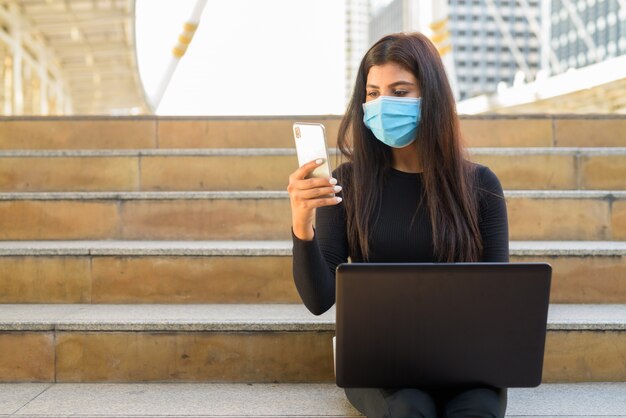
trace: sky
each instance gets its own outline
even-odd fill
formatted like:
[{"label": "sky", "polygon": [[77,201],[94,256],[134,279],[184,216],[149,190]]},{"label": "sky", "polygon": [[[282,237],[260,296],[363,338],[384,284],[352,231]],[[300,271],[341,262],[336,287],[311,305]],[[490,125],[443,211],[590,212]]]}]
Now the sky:
[{"label": "sky", "polygon": [[[209,0],[204,10],[199,27],[187,52],[181,60],[156,113],[160,115],[308,115],[343,114],[345,105],[344,0]],[[139,70],[147,94],[153,96],[171,59],[171,51],[195,4],[195,0],[137,0],[136,5],[136,38]]]}]

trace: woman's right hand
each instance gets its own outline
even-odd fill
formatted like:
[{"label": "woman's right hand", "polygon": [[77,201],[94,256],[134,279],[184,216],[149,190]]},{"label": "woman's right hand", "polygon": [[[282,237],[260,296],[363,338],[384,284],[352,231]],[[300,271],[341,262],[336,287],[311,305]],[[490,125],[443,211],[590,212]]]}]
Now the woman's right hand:
[{"label": "woman's right hand", "polygon": [[313,224],[315,215],[315,209],[324,206],[336,205],[343,200],[339,197],[327,197],[331,194],[341,192],[341,186],[337,185],[337,180],[333,178],[306,178],[313,170],[324,163],[324,159],[318,159],[305,164],[293,172],[289,177],[289,183],[287,189],[290,198],[292,217],[292,224],[294,235],[298,238],[304,240],[312,240],[314,236]]}]

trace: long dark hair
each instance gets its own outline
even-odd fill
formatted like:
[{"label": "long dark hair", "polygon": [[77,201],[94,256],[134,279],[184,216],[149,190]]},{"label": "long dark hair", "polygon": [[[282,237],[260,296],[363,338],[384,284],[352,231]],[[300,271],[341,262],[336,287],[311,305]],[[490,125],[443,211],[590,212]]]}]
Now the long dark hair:
[{"label": "long dark hair", "polygon": [[430,40],[421,33],[398,33],[383,37],[368,50],[361,62],[351,100],[340,125],[338,136],[338,147],[343,155],[352,165],[351,173],[341,180],[344,186],[344,204],[346,209],[348,238],[351,252],[366,262],[369,258],[369,235],[381,202],[385,176],[392,164],[392,149],[376,139],[371,131],[364,125],[362,103],[366,102],[366,84],[368,72],[372,66],[395,62],[413,74],[418,81],[421,92],[421,120],[418,128],[417,139],[423,169],[424,193],[421,200],[426,202],[432,225],[434,253],[439,262],[459,262],[480,261],[482,254],[482,241],[478,224],[478,207],[475,180],[475,166],[467,160],[460,136],[459,124],[453,96],[442,61],[437,50]]}]

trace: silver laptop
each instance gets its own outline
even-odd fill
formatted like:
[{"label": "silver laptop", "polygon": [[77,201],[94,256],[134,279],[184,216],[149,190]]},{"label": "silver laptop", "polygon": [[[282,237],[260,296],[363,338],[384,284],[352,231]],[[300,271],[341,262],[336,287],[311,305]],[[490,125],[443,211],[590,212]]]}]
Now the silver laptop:
[{"label": "silver laptop", "polygon": [[546,263],[351,263],[338,265],[336,277],[336,382],[339,387],[429,387],[479,385],[498,387],[535,387],[541,383],[552,267]]}]

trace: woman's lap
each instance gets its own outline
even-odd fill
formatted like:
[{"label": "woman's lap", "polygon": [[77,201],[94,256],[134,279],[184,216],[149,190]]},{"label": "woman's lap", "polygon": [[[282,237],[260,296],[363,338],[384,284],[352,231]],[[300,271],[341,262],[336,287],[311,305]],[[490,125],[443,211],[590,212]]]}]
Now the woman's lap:
[{"label": "woman's lap", "polygon": [[349,401],[361,412],[371,418],[378,417],[393,418],[397,417],[438,418],[504,417],[507,401],[507,390],[488,387],[469,387],[471,388],[448,389],[411,389],[346,388],[345,391]]}]

